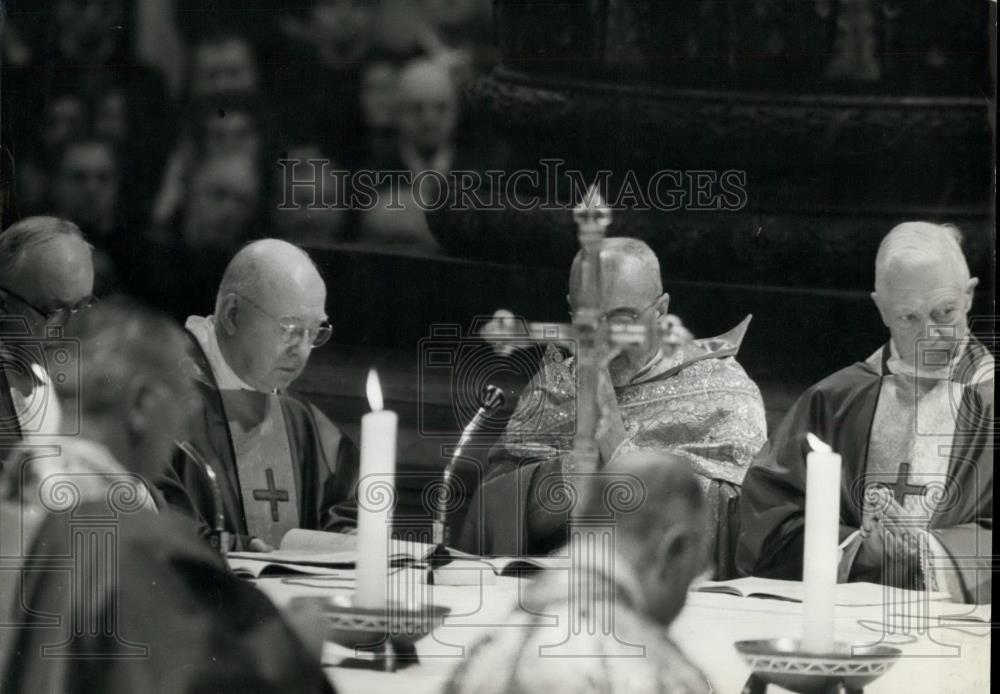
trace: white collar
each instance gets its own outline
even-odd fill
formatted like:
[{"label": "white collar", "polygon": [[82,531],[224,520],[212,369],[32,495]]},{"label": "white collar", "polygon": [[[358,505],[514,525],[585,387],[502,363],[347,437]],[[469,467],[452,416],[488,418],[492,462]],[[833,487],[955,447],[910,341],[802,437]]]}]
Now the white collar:
[{"label": "white collar", "polygon": [[236,374],[226,361],[219,346],[215,329],[214,317],[190,316],[184,325],[197,339],[205,354],[216,381],[219,390],[245,390],[254,391],[258,390],[248,384]]},{"label": "white collar", "polygon": [[960,348],[953,354],[948,364],[933,369],[917,367],[904,361],[901,356],[893,340],[890,338],[889,342],[890,350],[890,356],[886,364],[888,371],[895,375],[903,375],[916,378],[939,380],[950,380],[956,372],[955,368],[965,349]]}]

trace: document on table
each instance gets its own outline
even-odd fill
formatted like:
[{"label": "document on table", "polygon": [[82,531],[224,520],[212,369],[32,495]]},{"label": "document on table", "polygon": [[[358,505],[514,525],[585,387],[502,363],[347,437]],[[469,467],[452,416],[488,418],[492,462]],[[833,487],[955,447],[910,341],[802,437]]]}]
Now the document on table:
[{"label": "document on table", "polygon": [[[919,591],[907,590],[872,583],[857,582],[837,584],[835,601],[838,606],[871,606],[887,604],[907,604],[922,600],[938,601],[949,600],[949,595],[945,592]],[[793,602],[802,602],[804,591],[802,582],[752,577],[746,577],[727,581],[706,581],[692,587],[693,591],[725,594],[748,598],[759,598],[781,600]]]},{"label": "document on table", "polygon": [[[267,553],[253,552],[230,552],[226,558],[234,572],[253,577],[286,573],[324,574],[354,569],[357,553],[357,535],[297,529],[292,529],[285,534],[276,550]],[[568,567],[568,557],[480,557],[448,548],[448,554],[455,559],[445,566],[455,569],[470,569],[478,566],[491,569],[496,575],[523,575],[537,570]],[[431,544],[413,541],[390,540],[390,565],[395,566],[426,562],[436,547]]]}]

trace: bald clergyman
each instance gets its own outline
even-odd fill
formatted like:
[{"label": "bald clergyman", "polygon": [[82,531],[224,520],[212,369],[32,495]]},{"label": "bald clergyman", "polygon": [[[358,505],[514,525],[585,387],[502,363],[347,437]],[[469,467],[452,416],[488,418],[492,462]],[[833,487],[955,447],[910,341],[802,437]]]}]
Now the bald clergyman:
[{"label": "bald clergyman", "polygon": [[896,226],[881,243],[876,259],[874,300],[892,339],[867,359],[840,370],[807,390],[797,401],[747,474],[741,500],[742,533],[736,558],[743,573],[787,579],[802,577],[807,433],[812,431],[842,456],[840,538],[843,544],[839,580],[880,582],[901,587],[947,591],[953,599],[966,602],[991,602],[994,369],[992,354],[969,333],[967,318],[977,280],[971,276],[954,228],[913,221]]},{"label": "bald clergyman", "polygon": [[[766,420],[760,390],[735,359],[747,321],[727,334],[716,338],[686,341],[669,354],[657,346],[628,348],[610,362],[599,389],[599,404],[604,414],[597,440],[603,466],[630,450],[674,453],[685,457],[693,466],[710,510],[708,546],[715,569],[722,577],[731,574],[739,486],[751,461],[766,440]],[[499,444],[491,451],[485,480],[470,507],[459,547],[469,551],[502,555],[547,553],[561,545],[566,537],[566,514],[547,507],[547,490],[556,488],[562,471],[570,468],[576,417],[576,361],[551,345],[544,354],[542,366],[520,398]],[[603,319],[619,323],[645,324],[665,321],[670,297],[663,292],[659,261],[647,244],[632,238],[606,238],[600,251]],[[578,307],[581,288],[579,254],[571,267],[568,301],[572,312]]]},{"label": "bald clergyman", "polygon": [[325,344],[332,332],[325,313],[326,285],[306,252],[282,240],[264,239],[247,245],[230,261],[219,288],[214,316],[191,316],[186,323],[192,365],[204,406],[193,422],[187,440],[174,458],[173,475],[161,484],[166,499],[183,510],[192,511],[208,525],[214,517],[213,498],[203,465],[214,468],[222,491],[226,530],[236,536],[236,548],[262,550],[277,547],[285,533],[292,528],[339,531],[351,529],[356,525],[355,489],[359,470],[356,446],[317,408],[283,392],[302,372],[313,348]]}]

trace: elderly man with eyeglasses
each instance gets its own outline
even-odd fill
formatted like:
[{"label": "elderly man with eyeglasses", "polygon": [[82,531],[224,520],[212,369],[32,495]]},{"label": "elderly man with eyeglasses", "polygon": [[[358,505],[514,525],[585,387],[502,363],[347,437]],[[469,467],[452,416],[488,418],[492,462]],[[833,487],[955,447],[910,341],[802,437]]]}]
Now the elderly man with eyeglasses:
[{"label": "elderly man with eyeglasses", "polygon": [[294,528],[336,531],[353,529],[357,520],[354,494],[358,471],[358,452],[353,443],[317,408],[283,392],[302,372],[313,348],[326,344],[332,334],[325,310],[326,292],[324,281],[306,252],[281,240],[265,239],[246,245],[229,263],[218,290],[214,315],[188,317],[190,367],[198,384],[204,409],[193,417],[187,439],[178,448],[170,474],[160,485],[168,501],[205,523],[206,533],[217,512],[205,465],[212,467],[221,490],[226,529],[237,549],[266,550],[278,546],[285,532]]},{"label": "elderly man with eyeglasses", "polygon": [[74,223],[54,217],[38,216],[23,219],[0,233],[0,466],[6,448],[20,441],[24,435],[50,432],[58,427],[58,403],[51,391],[44,350],[45,343],[59,338],[61,327],[68,317],[93,303],[94,270],[91,249]]},{"label": "elderly man with eyeglasses", "polygon": [[[629,347],[610,361],[599,386],[598,399],[602,413],[597,442],[604,467],[631,450],[677,454],[692,464],[705,497],[710,526],[706,529],[711,563],[718,576],[732,575],[739,489],[749,464],[766,440],[765,410],[759,389],[735,359],[748,321],[717,338],[683,340],[672,349]],[[459,548],[483,554],[543,554],[559,547],[566,539],[566,511],[556,498],[562,472],[570,469],[576,418],[576,358],[551,344],[543,355],[541,367],[521,396],[504,433],[490,455],[482,486],[470,504]],[[629,238],[606,238],[600,251],[603,319],[615,324],[671,322],[657,257],[644,242]],[[579,254],[570,271],[568,302],[572,313],[578,305],[582,286]],[[512,322],[510,313],[499,312],[484,338],[500,337],[500,345],[509,348],[511,338],[503,339],[505,323]]]}]

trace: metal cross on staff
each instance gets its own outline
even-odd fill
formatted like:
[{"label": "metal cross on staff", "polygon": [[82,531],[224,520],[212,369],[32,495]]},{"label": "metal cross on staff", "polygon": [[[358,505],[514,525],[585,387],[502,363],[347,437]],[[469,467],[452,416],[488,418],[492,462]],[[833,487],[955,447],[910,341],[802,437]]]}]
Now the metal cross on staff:
[{"label": "metal cross on staff", "polygon": [[[600,467],[597,431],[601,414],[598,403],[598,385],[601,372],[623,347],[640,346],[649,349],[653,344],[670,343],[669,330],[655,321],[644,324],[622,324],[604,320],[601,310],[602,289],[600,251],[607,228],[611,225],[612,214],[596,186],[591,186],[581,202],[572,213],[578,228],[578,238],[582,251],[579,265],[580,289],[571,324],[530,322],[521,324],[513,333],[507,333],[505,337],[528,343],[543,343],[573,341],[576,345],[577,404],[575,437],[573,447],[573,470],[578,480],[585,479]],[[586,484],[577,487],[576,509],[583,509],[586,491]]]}]

